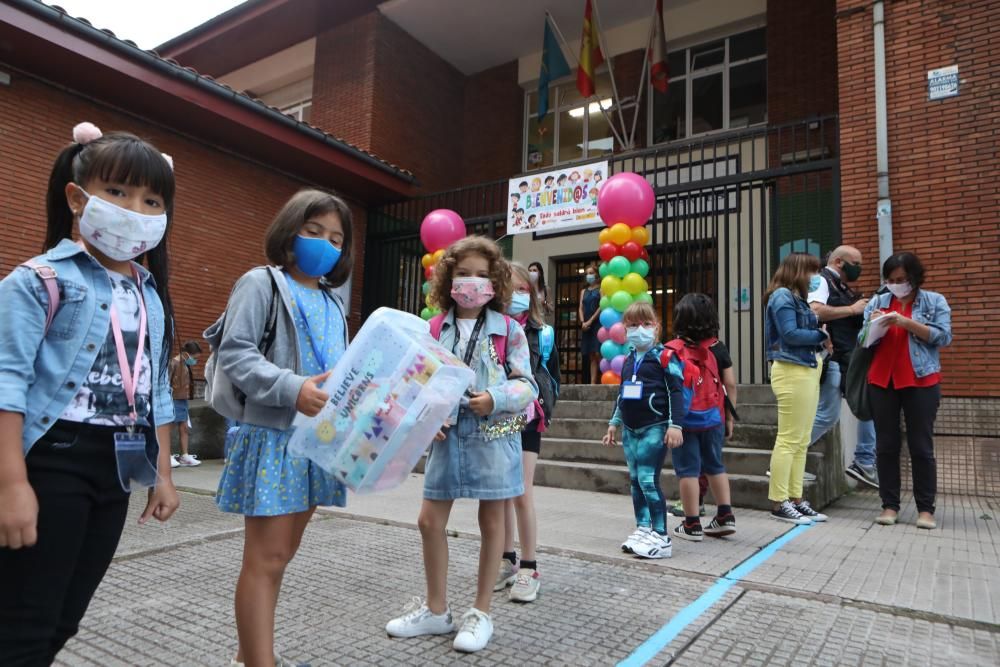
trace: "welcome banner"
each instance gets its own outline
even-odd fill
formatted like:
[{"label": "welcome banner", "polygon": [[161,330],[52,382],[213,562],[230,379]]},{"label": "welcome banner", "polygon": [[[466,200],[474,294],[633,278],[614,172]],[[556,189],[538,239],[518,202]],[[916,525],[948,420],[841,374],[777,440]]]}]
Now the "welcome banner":
[{"label": "welcome banner", "polygon": [[609,162],[605,161],[557,169],[552,171],[509,179],[509,191],[507,234],[511,235],[531,232],[546,234],[602,225],[597,209],[598,194],[603,183],[609,175]]}]

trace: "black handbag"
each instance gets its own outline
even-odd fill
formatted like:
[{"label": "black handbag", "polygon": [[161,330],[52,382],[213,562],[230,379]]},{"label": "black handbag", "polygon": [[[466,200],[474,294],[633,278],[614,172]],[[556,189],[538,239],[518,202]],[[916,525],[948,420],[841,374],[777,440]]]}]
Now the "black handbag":
[{"label": "black handbag", "polygon": [[859,421],[871,421],[872,417],[868,387],[868,374],[874,355],[874,349],[859,346],[852,351],[847,368],[845,387],[845,397],[851,411]]}]

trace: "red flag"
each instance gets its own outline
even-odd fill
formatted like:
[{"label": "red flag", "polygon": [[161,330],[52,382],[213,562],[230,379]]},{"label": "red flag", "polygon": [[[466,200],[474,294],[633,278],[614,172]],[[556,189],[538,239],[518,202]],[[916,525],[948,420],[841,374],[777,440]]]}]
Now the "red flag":
[{"label": "red flag", "polygon": [[654,18],[652,42],[648,50],[650,81],[651,85],[659,92],[666,93],[668,89],[669,77],[669,72],[667,50],[662,14],[663,10],[662,0],[656,0],[656,13]]},{"label": "red flag", "polygon": [[581,48],[577,78],[577,87],[583,97],[588,98],[595,94],[594,72],[604,61],[598,37],[598,26],[592,15],[591,0],[586,0],[581,43]]}]

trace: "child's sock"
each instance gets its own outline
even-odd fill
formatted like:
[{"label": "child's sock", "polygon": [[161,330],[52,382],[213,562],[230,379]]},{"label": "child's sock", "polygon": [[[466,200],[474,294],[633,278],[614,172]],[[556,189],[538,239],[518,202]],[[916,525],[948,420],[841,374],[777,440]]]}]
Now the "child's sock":
[{"label": "child's sock", "polygon": [[522,559],[520,562],[520,568],[523,569],[537,570],[536,560],[526,560]]},{"label": "child's sock", "polygon": [[516,552],[512,551],[513,552],[503,552],[503,559],[507,560],[513,565],[517,565],[517,559]]},{"label": "child's sock", "polygon": [[717,515],[721,517],[729,516],[733,514],[731,505],[719,505],[718,508]]},{"label": "child's sock", "polygon": [[700,518],[697,516],[686,516],[685,519],[685,524],[689,526],[700,525]]}]

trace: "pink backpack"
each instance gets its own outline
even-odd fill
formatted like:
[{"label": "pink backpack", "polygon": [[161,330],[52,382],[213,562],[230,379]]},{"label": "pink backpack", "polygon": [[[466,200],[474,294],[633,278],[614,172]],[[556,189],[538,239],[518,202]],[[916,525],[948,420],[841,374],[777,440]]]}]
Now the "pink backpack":
[{"label": "pink backpack", "polygon": [[39,263],[33,260],[28,260],[21,265],[34,271],[43,284],[47,292],[48,298],[47,314],[44,332],[46,336],[60,305],[60,296],[58,287],[56,271],[50,267]]}]

